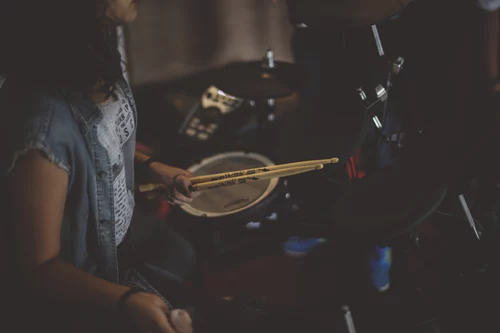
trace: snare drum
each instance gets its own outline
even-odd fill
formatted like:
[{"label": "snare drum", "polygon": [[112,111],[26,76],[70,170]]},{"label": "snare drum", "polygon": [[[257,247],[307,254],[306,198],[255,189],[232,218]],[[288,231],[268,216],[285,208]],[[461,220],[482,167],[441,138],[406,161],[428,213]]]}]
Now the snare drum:
[{"label": "snare drum", "polygon": [[[184,205],[180,207],[188,214],[193,217],[206,218],[213,220],[236,223],[243,219],[243,222],[257,222],[251,219],[262,218],[262,215],[266,215],[266,207],[278,196],[279,179],[275,179],[252,182],[235,186],[225,187],[204,191],[189,205]],[[202,161],[188,168],[195,176],[199,176],[224,172],[274,165],[276,164],[265,156],[257,153],[237,151],[222,153],[203,159]]]},{"label": "snare drum", "polygon": [[[284,229],[284,225],[289,220],[292,209],[290,198],[290,194],[287,190],[286,179],[277,179],[265,180],[203,191],[191,204],[180,206],[176,220],[180,222],[182,228],[187,228],[188,239],[192,242],[200,256],[218,256],[238,252],[237,258],[248,255],[254,256],[257,251],[267,251],[268,247],[280,242]],[[206,158],[188,168],[196,176],[274,165],[273,161],[266,156],[253,152],[234,151],[217,154]]]}]

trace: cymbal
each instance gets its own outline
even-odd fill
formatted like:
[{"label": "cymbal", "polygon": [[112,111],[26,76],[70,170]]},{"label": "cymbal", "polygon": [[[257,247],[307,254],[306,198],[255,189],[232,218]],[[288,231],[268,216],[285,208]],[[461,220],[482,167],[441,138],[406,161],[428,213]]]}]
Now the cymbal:
[{"label": "cymbal", "polygon": [[298,91],[303,80],[303,74],[299,68],[294,64],[281,61],[274,61],[274,68],[267,67],[263,61],[251,61],[249,62],[238,62],[229,64],[218,70],[214,74],[214,85],[226,93],[240,98],[249,99],[265,99],[286,97]]},{"label": "cymbal", "polygon": [[350,27],[374,24],[390,17],[400,12],[400,11],[413,0],[338,0],[334,1],[322,0],[288,0],[289,13],[291,20],[294,24],[298,24],[302,23],[309,27],[323,28],[329,26]]}]

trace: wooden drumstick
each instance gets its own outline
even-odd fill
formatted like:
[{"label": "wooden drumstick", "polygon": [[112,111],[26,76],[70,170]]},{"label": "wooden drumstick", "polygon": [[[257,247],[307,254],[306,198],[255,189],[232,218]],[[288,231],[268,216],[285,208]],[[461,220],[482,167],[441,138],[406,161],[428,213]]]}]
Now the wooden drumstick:
[{"label": "wooden drumstick", "polygon": [[338,162],[340,160],[337,158],[329,158],[331,159],[313,160],[305,161],[289,163],[285,164],[268,166],[228,172],[208,175],[201,176],[190,178],[190,180],[193,185],[210,181],[214,181],[236,177],[251,175],[258,173],[284,169],[296,167],[300,167],[311,166],[321,164],[333,164]]},{"label": "wooden drumstick", "polygon": [[165,189],[167,185],[163,184],[157,183],[155,184],[149,184],[139,185],[139,191],[142,192],[149,192],[154,191],[160,189]]},{"label": "wooden drumstick", "polygon": [[231,186],[244,184],[250,182],[266,180],[276,178],[289,176],[311,171],[318,170],[323,168],[323,164],[317,164],[317,165],[301,167],[289,168],[277,170],[258,173],[242,176],[236,177],[220,180],[200,183],[190,186],[190,190],[194,192],[199,191],[212,189]]}]

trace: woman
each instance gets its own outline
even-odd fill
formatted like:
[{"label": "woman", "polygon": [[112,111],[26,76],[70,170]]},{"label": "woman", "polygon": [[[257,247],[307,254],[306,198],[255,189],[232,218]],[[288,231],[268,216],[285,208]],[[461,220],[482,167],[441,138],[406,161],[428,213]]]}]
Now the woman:
[{"label": "woman", "polygon": [[[7,205],[11,214],[7,227],[12,243],[10,248],[15,255],[14,263],[27,296],[22,303],[23,310],[36,294],[44,306],[50,302],[65,308],[93,309],[110,321],[117,308],[128,315],[133,326],[144,332],[176,332],[166,315],[168,307],[164,299],[155,293],[139,291],[123,284],[117,253],[127,240],[134,207],[134,161],[169,187],[172,202],[179,205],[191,202],[195,195],[188,190],[190,172],[162,164],[135,150],[135,136],[137,121],[134,101],[129,87],[123,78],[116,40],[116,26],[134,21],[138,10],[138,0],[26,0],[21,3],[13,0],[2,8],[0,71],[6,79],[0,92],[0,109],[9,116],[9,122],[2,121],[2,164],[10,200]],[[62,325],[65,332],[71,331],[62,312],[58,312],[55,319],[46,320]],[[183,251],[161,255],[185,257]],[[192,250],[184,244],[184,252]],[[37,313],[28,312],[31,318]]]}]

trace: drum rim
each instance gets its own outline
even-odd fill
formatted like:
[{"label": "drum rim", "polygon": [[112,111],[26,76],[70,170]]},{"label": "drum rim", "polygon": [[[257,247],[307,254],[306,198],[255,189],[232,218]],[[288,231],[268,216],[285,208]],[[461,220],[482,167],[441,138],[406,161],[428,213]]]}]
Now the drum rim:
[{"label": "drum rim", "polygon": [[[257,205],[268,197],[276,188],[280,178],[275,178],[270,180],[269,184],[264,192],[255,200],[250,204],[241,208],[227,212],[216,213],[203,211],[195,208],[188,204],[180,206],[188,214],[199,217],[213,218],[233,215],[245,211]],[[244,156],[253,158],[258,161],[262,162],[266,166],[276,165],[273,161],[264,155],[255,152],[237,151],[219,153],[203,159],[199,162],[189,167],[187,170],[194,173],[202,167],[212,162],[221,160],[222,158],[233,157],[240,157]]]}]

